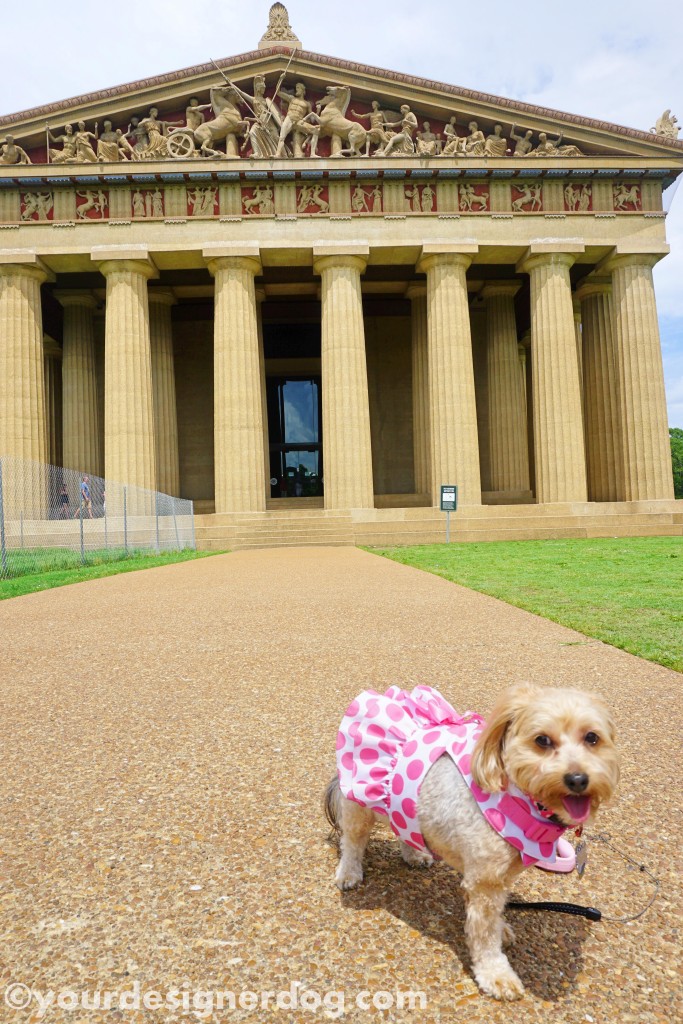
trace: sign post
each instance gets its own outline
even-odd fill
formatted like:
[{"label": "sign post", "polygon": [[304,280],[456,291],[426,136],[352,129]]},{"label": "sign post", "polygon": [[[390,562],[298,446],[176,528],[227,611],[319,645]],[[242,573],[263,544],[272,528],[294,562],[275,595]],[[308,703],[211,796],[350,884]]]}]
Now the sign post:
[{"label": "sign post", "polygon": [[457,485],[441,485],[441,501],[440,506],[441,510],[446,512],[447,517],[446,522],[446,543],[450,543],[450,513],[457,510]]}]

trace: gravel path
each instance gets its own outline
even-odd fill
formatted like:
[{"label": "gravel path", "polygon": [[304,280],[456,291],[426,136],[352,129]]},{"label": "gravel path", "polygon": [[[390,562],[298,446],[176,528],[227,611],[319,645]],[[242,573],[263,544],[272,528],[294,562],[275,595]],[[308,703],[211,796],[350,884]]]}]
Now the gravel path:
[{"label": "gravel path", "polygon": [[[0,1021],[196,1021],[183,1002],[206,1008],[209,990],[242,992],[308,992],[302,1009],[250,1008],[250,999],[198,1019],[302,1022],[337,1019],[343,991],[346,1021],[589,1022],[667,1022],[681,1018],[676,919],[681,861],[679,774],[673,765],[680,749],[681,676],[430,575],[352,548],[245,552],[98,580],[0,603],[0,701],[4,753],[0,809]],[[661,879],[661,894],[646,915],[627,925],[508,910],[518,936],[510,958],[527,986],[526,999],[510,1008],[478,995],[467,965],[458,877],[442,864],[425,873],[403,865],[391,834],[378,830],[370,844],[364,886],[343,896],[332,883],[336,859],[320,809],[322,790],[333,771],[336,728],[349,701],[364,686],[434,684],[458,709],[487,711],[501,688],[521,678],[600,691],[615,708],[623,753],[623,781],[619,803],[601,816],[600,827]],[[516,891],[523,898],[579,901],[614,916],[635,914],[651,896],[649,880],[602,844],[593,844],[584,880],[526,871]],[[40,1016],[35,998],[29,1010],[13,1010],[2,1002],[9,982],[63,994]],[[147,992],[147,1009],[72,1009],[97,991],[126,994],[133,1006]],[[398,1009],[399,991],[425,992],[426,1009]],[[178,1005],[155,1009],[154,990],[163,998],[176,987]],[[19,1005],[26,993],[15,987],[5,997]],[[313,1008],[326,993],[328,1013]]]}]

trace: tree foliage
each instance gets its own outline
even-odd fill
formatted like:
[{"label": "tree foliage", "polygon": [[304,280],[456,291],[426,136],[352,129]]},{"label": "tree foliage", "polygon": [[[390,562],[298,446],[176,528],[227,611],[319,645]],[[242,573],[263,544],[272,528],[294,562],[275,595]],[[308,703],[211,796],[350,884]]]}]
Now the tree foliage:
[{"label": "tree foliage", "polygon": [[675,495],[678,499],[683,497],[683,429],[679,428],[669,428],[671,448]]}]

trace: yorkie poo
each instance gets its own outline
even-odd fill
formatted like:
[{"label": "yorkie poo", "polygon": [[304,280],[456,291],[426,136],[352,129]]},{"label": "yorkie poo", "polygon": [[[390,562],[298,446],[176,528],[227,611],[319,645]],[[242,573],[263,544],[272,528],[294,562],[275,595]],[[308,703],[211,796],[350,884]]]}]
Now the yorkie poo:
[{"label": "yorkie poo", "polygon": [[458,715],[437,690],[421,685],[409,694],[393,686],[383,695],[366,690],[348,706],[337,739],[338,774],[327,787],[325,809],[329,822],[341,834],[336,883],[344,891],[363,882],[363,856],[374,822],[383,816],[399,838],[402,858],[410,865],[430,866],[437,856],[460,872],[467,905],[465,931],[474,974],[481,991],[500,1000],[521,998],[524,988],[502,949],[503,941],[513,941],[512,930],[502,921],[505,904],[514,879],[526,867],[542,861],[551,866],[557,857],[557,841],[565,830],[575,830],[592,820],[600,805],[613,796],[620,775],[613,718],[600,698],[574,689],[558,689],[519,684],[501,694],[486,722],[477,714]]}]

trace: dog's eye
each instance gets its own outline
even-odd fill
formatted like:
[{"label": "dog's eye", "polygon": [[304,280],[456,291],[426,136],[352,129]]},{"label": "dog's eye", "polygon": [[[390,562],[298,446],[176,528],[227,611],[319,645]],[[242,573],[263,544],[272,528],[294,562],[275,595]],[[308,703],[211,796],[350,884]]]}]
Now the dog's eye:
[{"label": "dog's eye", "polygon": [[553,742],[551,738],[544,734],[536,737],[535,740],[536,745],[543,749],[549,749],[553,747]]},{"label": "dog's eye", "polygon": [[584,741],[589,745],[594,746],[598,744],[600,740],[600,738],[596,733],[592,732],[588,732],[584,738]]}]

